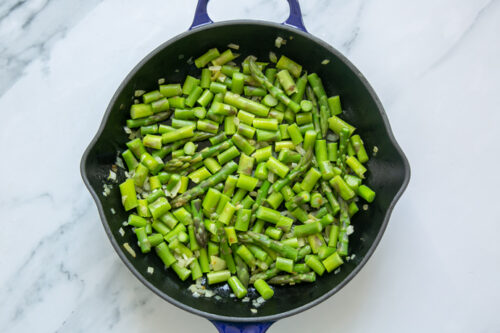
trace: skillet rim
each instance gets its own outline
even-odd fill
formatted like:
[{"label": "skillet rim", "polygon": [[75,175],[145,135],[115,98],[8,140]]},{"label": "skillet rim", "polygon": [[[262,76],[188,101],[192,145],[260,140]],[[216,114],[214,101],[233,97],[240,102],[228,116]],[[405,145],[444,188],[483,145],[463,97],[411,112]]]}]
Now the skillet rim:
[{"label": "skillet rim", "polygon": [[[147,287],[158,296],[179,308],[214,321],[245,323],[251,323],[274,322],[282,318],[288,317],[306,310],[321,303],[336,293],[355,277],[374,253],[384,233],[393,210],[397,202],[407,187],[410,179],[410,168],[408,160],[396,140],[390,126],[387,116],[380,100],[364,75],[340,52],[327,43],[311,34],[290,26],[283,24],[259,20],[229,20],[200,26],[182,33],[161,44],[142,59],[127,75],[116,90],[107,107],[98,130],[83,154],[80,165],[81,175],[86,186],[95,202],[103,225],[110,242],[120,258],[130,271]],[[238,25],[248,25],[250,24],[277,28],[300,35],[322,46],[344,63],[360,80],[375,103],[383,121],[389,140],[403,161],[404,176],[402,185],[393,198],[385,213],[383,221],[377,235],[364,257],[342,282],[323,295],[302,306],[270,316],[258,316],[244,317],[222,316],[199,310],[178,301],[154,286],[134,267],[113,235],[106,218],[102,204],[90,183],[86,167],[88,156],[103,132],[114,105],[121,92],[133,76],[150,60],[158,53],[173,43],[196,32],[220,27]]]}]

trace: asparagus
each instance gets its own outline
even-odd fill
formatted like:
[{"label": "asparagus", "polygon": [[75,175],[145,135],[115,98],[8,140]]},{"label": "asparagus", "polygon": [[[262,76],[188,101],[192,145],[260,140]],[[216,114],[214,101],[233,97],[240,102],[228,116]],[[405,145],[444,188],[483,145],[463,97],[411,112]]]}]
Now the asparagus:
[{"label": "asparagus", "polygon": [[132,120],[149,116],[153,114],[153,111],[152,106],[146,102],[143,104],[133,104],[130,108],[130,116]]},{"label": "asparagus", "polygon": [[231,276],[228,280],[228,283],[231,288],[233,291],[237,298],[242,298],[246,296],[247,294],[247,290],[240,280],[235,276]]},{"label": "asparagus", "polygon": [[155,150],[152,154],[152,156],[157,157],[163,158],[170,153],[176,150],[188,142],[193,142],[204,141],[214,136],[214,134],[212,133],[211,133],[199,131],[195,132],[193,137],[188,138],[177,141],[168,145],[162,146],[162,148],[158,150]]},{"label": "asparagus", "polygon": [[336,215],[340,208],[338,202],[335,198],[331,189],[329,185],[326,181],[321,181],[321,188],[323,192],[327,198],[330,208],[332,215]]},{"label": "asparagus", "polygon": [[264,280],[268,280],[274,277],[280,273],[280,270],[274,266],[263,272],[257,273],[252,275],[249,280],[250,284],[254,284],[255,282],[256,281],[260,279]]},{"label": "asparagus", "polygon": [[346,203],[343,199],[339,198],[340,204],[340,229],[338,239],[337,248],[338,254],[345,257],[348,253],[348,241],[347,228],[350,224],[350,220],[348,212],[348,208]]},{"label": "asparagus", "polygon": [[209,147],[204,148],[203,150],[197,153],[192,156],[181,156],[177,158],[169,160],[165,164],[165,170],[171,172],[175,172],[179,170],[186,169],[192,166],[197,163],[201,162],[205,159],[216,155],[224,151],[232,146],[233,144],[230,140],[226,140],[216,145]]},{"label": "asparagus", "polygon": [[300,259],[306,258],[304,257],[312,252],[312,247],[311,249],[310,245],[307,245],[303,247],[298,251],[298,255],[297,260],[302,260]]},{"label": "asparagus", "polygon": [[321,80],[317,74],[313,73],[308,75],[308,80],[314,92],[318,99],[318,101],[320,108],[320,113],[321,117],[325,117],[327,120],[330,115],[331,115],[329,107],[327,95],[326,94]]},{"label": "asparagus", "polygon": [[294,248],[281,243],[281,242],[273,240],[267,236],[250,231],[239,235],[239,239],[244,243],[255,243],[263,247],[265,247],[278,253],[285,257],[293,260],[297,260],[298,251]]},{"label": "asparagus", "polygon": [[178,84],[172,84],[160,85],[159,90],[162,95],[167,98],[181,95],[182,93],[182,89],[181,85],[177,83]]},{"label": "asparagus", "polygon": [[235,107],[239,108],[254,114],[255,115],[261,117],[265,117],[268,115],[270,108],[252,100],[230,92],[226,92],[224,95],[224,102]]},{"label": "asparagus", "polygon": [[264,280],[260,279],[255,281],[254,286],[261,296],[266,300],[270,298],[274,295],[274,291],[273,290]]},{"label": "asparagus", "polygon": [[233,258],[232,250],[228,243],[227,239],[222,228],[218,228],[219,235],[220,243],[220,252],[223,259],[226,262],[227,268],[232,274],[236,274],[236,265]]},{"label": "asparagus", "polygon": [[191,200],[196,198],[201,195],[209,188],[225,180],[226,178],[237,170],[238,166],[234,161],[230,161],[218,172],[194,187],[177,197],[171,202],[171,206],[175,208],[180,207],[186,204]]},{"label": "asparagus", "polygon": [[148,126],[163,121],[167,119],[171,116],[172,112],[173,111],[165,111],[167,112],[162,112],[148,116],[148,117],[136,119],[129,119],[126,123],[128,128],[135,128],[143,126]]},{"label": "asparagus", "polygon": [[254,60],[250,58],[249,64],[252,75],[260,85],[267,89],[271,95],[279,100],[292,110],[297,113],[300,109],[300,105],[291,99],[280,89],[274,86],[270,80],[266,77],[258,67]]},{"label": "asparagus", "polygon": [[196,59],[195,60],[194,62],[197,68],[201,68],[208,64],[211,61],[215,59],[220,56],[220,54],[217,48],[214,48],[210,49],[205,53]]},{"label": "asparagus", "polygon": [[[186,76],[182,83],[161,84],[159,89],[135,95],[143,100],[131,106],[126,132],[132,135],[122,156],[127,166],[126,181],[120,184],[122,204],[129,213],[128,223],[133,229],[142,253],[148,253],[154,248],[160,259],[184,281],[190,276],[194,281],[206,274],[209,284],[227,283],[238,299],[246,296],[248,284],[253,284],[264,299],[271,298],[275,291],[267,284],[290,284],[315,281],[316,276],[335,270],[348,254],[348,232],[351,216],[358,212],[358,196],[369,203],[375,200],[375,192],[363,183],[367,169],[365,164],[369,159],[360,134],[352,135],[356,128],[337,116],[342,113],[339,96],[327,97],[321,80],[316,73],[309,74],[298,64],[283,55],[274,68],[266,68],[268,63],[257,62],[254,56],[247,57],[240,67],[230,62],[238,56],[228,49],[221,54],[217,49],[212,49],[195,60],[195,64],[201,71],[201,76]],[[339,135],[340,140],[332,143],[327,137],[328,129]],[[209,141],[207,147],[197,151],[199,141]],[[141,128],[132,133],[130,128]],[[176,114],[168,121],[174,109]]]},{"label": "asparagus", "polygon": [[260,187],[256,197],[255,202],[252,206],[252,209],[250,221],[251,226],[254,222],[256,218],[256,214],[255,214],[257,210],[262,204],[264,200],[267,196],[269,190],[271,186],[271,182],[267,180],[265,180]]},{"label": "asparagus", "polygon": [[238,277],[242,283],[245,287],[248,287],[250,281],[250,277],[248,269],[248,267],[245,262],[241,259],[239,255],[235,254],[234,256],[234,260],[236,265],[236,273]]},{"label": "asparagus", "polygon": [[313,91],[311,87],[307,87],[306,94],[307,94],[307,98],[312,102],[312,115],[313,119],[314,127],[317,133],[321,133],[321,135],[323,138],[326,136],[328,129],[328,120],[323,117],[321,117],[318,107],[317,101]]},{"label": "asparagus", "polygon": [[278,61],[276,65],[277,70],[278,69],[285,69],[287,70],[296,77],[299,77],[302,70],[302,66],[297,63],[289,58],[283,55],[282,55]]},{"label": "asparagus", "polygon": [[[304,75],[298,78],[296,82],[297,92],[291,97],[293,101],[297,103],[301,103],[303,99],[304,94],[306,91],[307,84],[308,82],[307,78],[307,74],[304,74]],[[307,110],[302,110],[305,111]]]},{"label": "asparagus", "polygon": [[169,172],[174,172],[187,168],[190,164],[193,158],[192,156],[180,156],[178,157],[170,160],[165,163],[164,169]]},{"label": "asparagus", "polygon": [[312,146],[306,153],[294,170],[288,173],[286,177],[275,182],[272,187],[274,191],[279,192],[285,186],[289,184],[300,176],[307,171],[312,161],[313,151]]},{"label": "asparagus", "polygon": [[207,245],[208,237],[203,220],[203,215],[201,209],[201,199],[196,199],[191,202],[191,207],[193,215],[194,233],[199,246],[203,248]]},{"label": "asparagus", "polygon": [[121,184],[120,183],[119,189],[120,188],[122,204],[123,204],[125,210],[127,211],[137,207],[138,202],[137,204],[136,191],[134,185],[134,181],[131,179],[127,179],[126,181]]},{"label": "asparagus", "polygon": [[315,272],[307,272],[309,273],[295,274],[279,275],[272,278],[267,281],[269,284],[273,284],[282,285],[289,284],[291,285],[302,282],[309,282],[311,283],[316,281],[316,276]]},{"label": "asparagus", "polygon": [[345,172],[345,165],[346,153],[349,136],[349,130],[345,128],[342,128],[340,132],[340,136],[338,150],[337,159],[336,163],[341,169],[344,174]]}]

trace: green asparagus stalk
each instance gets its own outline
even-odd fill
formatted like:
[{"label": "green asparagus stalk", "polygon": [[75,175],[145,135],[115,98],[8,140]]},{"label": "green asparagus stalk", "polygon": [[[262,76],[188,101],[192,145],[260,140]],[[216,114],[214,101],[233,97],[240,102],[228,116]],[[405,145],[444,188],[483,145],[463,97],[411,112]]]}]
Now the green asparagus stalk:
[{"label": "green asparagus stalk", "polygon": [[280,254],[284,257],[289,259],[296,260],[297,258],[298,252],[295,248],[285,245],[280,242],[273,240],[267,236],[250,231],[240,234],[239,237],[240,241],[247,243],[255,243],[259,245],[270,249]]},{"label": "green asparagus stalk", "polygon": [[162,146],[162,148],[158,150],[153,151],[152,156],[155,157],[159,157],[163,159],[164,157],[173,151],[174,151],[188,142],[193,142],[204,141],[214,136],[214,134],[212,133],[197,131],[194,135],[193,137],[188,138],[174,142],[168,145]]},{"label": "green asparagus stalk", "polygon": [[313,73],[308,75],[308,80],[314,92],[318,99],[318,101],[320,108],[320,113],[321,117],[325,117],[327,120],[329,116],[330,118],[331,113],[329,109],[328,100],[327,96],[324,89],[322,82],[318,75],[315,73]]},{"label": "green asparagus stalk", "polygon": [[331,214],[335,216],[339,210],[340,208],[338,201],[335,198],[331,189],[329,185],[325,180],[321,181],[321,188],[327,199],[331,209]]},{"label": "green asparagus stalk", "polygon": [[342,256],[346,256],[348,253],[348,241],[347,228],[350,224],[350,220],[348,212],[348,208],[346,203],[343,199],[339,198],[340,204],[340,228],[337,245],[337,252]]},{"label": "green asparagus stalk", "polygon": [[311,283],[316,281],[316,276],[315,272],[307,272],[309,273],[295,274],[279,275],[272,278],[267,281],[270,284],[284,285],[287,284],[293,285],[302,282],[307,282]]},{"label": "green asparagus stalk", "polygon": [[128,128],[137,128],[143,126],[148,126],[163,121],[167,119],[171,116],[172,112],[173,111],[164,111],[166,112],[162,112],[148,116],[148,117],[136,119],[129,119],[126,123]]},{"label": "green asparagus stalk", "polygon": [[260,85],[267,89],[272,96],[276,98],[282,102],[296,113],[300,110],[300,105],[291,99],[280,89],[274,86],[262,72],[258,67],[254,60],[250,58],[249,64],[252,75]]},{"label": "green asparagus stalk", "polygon": [[256,281],[260,279],[264,280],[268,280],[274,277],[280,273],[280,271],[279,269],[275,267],[272,267],[267,270],[266,271],[254,274],[250,277],[250,284],[254,284],[255,282]]},{"label": "green asparagus stalk", "polygon": [[[250,277],[248,268],[247,264],[243,261],[239,255],[235,254],[234,255],[234,259],[236,267],[236,273],[239,279],[247,289],[250,281]],[[235,252],[233,249],[233,253]]]},{"label": "green asparagus stalk", "polygon": [[186,204],[190,201],[201,195],[209,188],[215,185],[224,181],[230,175],[237,171],[238,165],[233,161],[229,161],[220,171],[213,175],[196,186],[187,191],[181,195],[172,200],[171,204],[174,208],[182,206]]},{"label": "green asparagus stalk", "polygon": [[[205,159],[216,155],[230,148],[233,144],[231,140],[227,140],[220,143],[210,147],[205,148],[201,151],[192,156],[181,156],[177,158],[169,160],[165,164],[165,170],[171,172],[175,172],[179,170],[186,169],[195,164],[201,162]],[[189,173],[191,170],[188,170]]]},{"label": "green asparagus stalk", "polygon": [[306,94],[307,94],[307,98],[312,102],[312,114],[314,127],[317,133],[321,133],[321,135],[323,138],[326,136],[328,129],[328,119],[324,117],[321,117],[318,107],[318,104],[315,96],[313,91],[311,87],[307,87]]},{"label": "green asparagus stalk", "polygon": [[203,215],[201,209],[201,199],[196,199],[191,202],[191,207],[193,215],[193,220],[195,236],[199,246],[203,248],[207,245],[208,237],[203,220]]},{"label": "green asparagus stalk", "polygon": [[261,206],[263,202],[266,198],[269,190],[271,186],[271,182],[267,180],[265,180],[260,187],[256,197],[255,202],[252,207],[252,211],[251,215],[250,224],[251,226],[253,224],[256,218],[256,213],[257,209]]},{"label": "green asparagus stalk", "polygon": [[312,146],[306,153],[294,170],[288,173],[286,177],[275,182],[272,187],[274,191],[279,192],[285,186],[289,184],[300,176],[307,171],[312,161],[313,151]]},{"label": "green asparagus stalk", "polygon": [[347,147],[349,136],[349,130],[343,127],[340,131],[340,136],[338,148],[337,160],[336,162],[343,172],[344,174],[345,172],[345,163]]}]

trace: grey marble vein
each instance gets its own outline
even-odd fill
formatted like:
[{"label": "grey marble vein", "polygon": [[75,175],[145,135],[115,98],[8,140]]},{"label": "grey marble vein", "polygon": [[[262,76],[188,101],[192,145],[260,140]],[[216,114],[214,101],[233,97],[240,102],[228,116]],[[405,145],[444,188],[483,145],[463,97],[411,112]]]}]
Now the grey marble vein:
[{"label": "grey marble vein", "polygon": [[500,2],[499,0],[491,0],[479,9],[474,17],[470,22],[467,27],[456,40],[452,45],[448,47],[442,55],[430,65],[428,69],[422,75],[432,70],[442,64],[450,55],[454,54],[457,48],[462,44],[464,40],[475,28],[484,16],[489,14],[496,9],[495,6],[499,6]]},{"label": "grey marble vein", "polygon": [[[64,244],[68,233],[74,233],[77,226],[82,223],[83,219],[88,213],[92,203],[90,199],[86,204],[74,209],[74,213],[71,220],[63,224],[51,233],[41,238],[38,243],[33,248],[27,259],[21,263],[18,269],[14,271],[4,287],[0,291],[0,316],[8,316],[10,320],[15,321],[21,320],[31,307],[45,300],[46,295],[58,284],[61,279],[71,283],[79,285],[80,293],[84,287],[84,281],[80,278],[78,274],[70,270],[65,263],[65,256],[68,252],[67,244]],[[38,265],[50,267],[50,269],[37,272],[32,269]],[[33,278],[35,273],[36,278],[29,283],[22,286],[19,285],[19,281],[25,281]],[[17,294],[14,297],[18,299],[17,303],[6,304],[5,301],[10,299],[12,301],[13,294]],[[37,198],[46,198],[47,196],[42,194]]]},{"label": "grey marble vein", "polygon": [[6,17],[16,10],[17,9],[22,7],[27,1],[28,0],[7,0],[2,3],[0,3],[0,22]]},{"label": "grey marble vein", "polygon": [[366,0],[360,2],[357,9],[354,21],[354,26],[351,33],[346,40],[342,43],[343,48],[347,54],[348,53],[349,53],[360,33],[360,21],[366,4]]},{"label": "grey marble vein", "polygon": [[[369,2],[366,0],[342,1],[316,0],[303,2],[302,7],[303,7],[304,19],[307,28],[310,33],[323,39],[345,54],[349,54],[359,36],[361,29],[362,16],[364,9]],[[318,11],[328,13],[328,20],[322,19],[318,19]]]},{"label": "grey marble vein", "polygon": [[0,96],[22,76],[24,70],[32,61],[41,57],[48,57],[50,49],[57,41],[64,37],[67,30],[74,25],[102,0],[6,0],[0,6]]}]

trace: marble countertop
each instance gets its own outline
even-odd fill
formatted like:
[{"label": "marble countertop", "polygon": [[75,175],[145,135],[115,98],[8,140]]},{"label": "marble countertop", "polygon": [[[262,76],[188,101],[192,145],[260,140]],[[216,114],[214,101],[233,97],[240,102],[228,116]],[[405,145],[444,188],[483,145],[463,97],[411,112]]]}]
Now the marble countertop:
[{"label": "marble countertop", "polygon": [[[496,209],[500,175],[494,169],[500,162],[498,151],[500,116],[498,98],[500,83],[500,0],[442,0],[436,1],[302,0],[304,19],[307,30],[339,49],[365,74],[384,104],[395,135],[412,165],[412,181],[395,209],[385,235],[373,257],[353,281],[332,298],[304,313],[279,321],[271,327],[270,332],[411,332],[493,332],[499,330],[498,301],[500,297],[500,211]],[[216,332],[209,322],[162,301],[133,277],[117,256],[106,237],[95,206],[79,175],[80,156],[96,132],[111,96],[129,70],[160,43],[186,30],[192,19],[196,1],[50,0],[5,0],[0,3],[0,140],[2,148],[0,210],[0,332],[143,332],[147,331]],[[283,21],[289,12],[285,1],[248,1],[214,0],[208,7],[214,21],[243,18]]]}]

